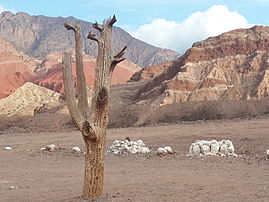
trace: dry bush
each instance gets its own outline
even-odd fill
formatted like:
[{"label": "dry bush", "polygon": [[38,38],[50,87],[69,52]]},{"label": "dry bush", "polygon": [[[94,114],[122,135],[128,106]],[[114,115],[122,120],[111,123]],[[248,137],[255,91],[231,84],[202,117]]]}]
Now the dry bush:
[{"label": "dry bush", "polygon": [[[143,110],[141,110],[141,106],[137,105],[132,105],[132,111],[128,106],[122,115],[123,126],[126,121],[131,119],[126,117],[135,117],[135,121],[128,121],[128,126],[142,126],[155,124],[162,123],[174,123],[184,121],[210,120],[223,119],[244,118],[248,118],[269,114],[269,98],[265,98],[260,100],[253,100],[245,101],[247,100],[231,101],[196,101],[188,102],[177,104],[166,105],[159,107],[154,107],[144,106]],[[117,125],[121,127],[120,124]]]}]

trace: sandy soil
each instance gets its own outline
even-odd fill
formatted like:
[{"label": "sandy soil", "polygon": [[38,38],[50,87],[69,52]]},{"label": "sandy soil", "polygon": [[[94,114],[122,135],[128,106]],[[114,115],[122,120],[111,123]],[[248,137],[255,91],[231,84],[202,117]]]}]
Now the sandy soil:
[{"label": "sandy soil", "polygon": [[[186,123],[178,125],[168,125],[139,128],[108,129],[107,147],[116,139],[123,139],[127,136],[134,140],[141,139],[154,151],[148,155],[125,155],[121,156],[107,155],[105,162],[105,179],[104,194],[100,197],[91,201],[114,201],[119,202],[131,201],[142,202],[147,201],[151,202],[156,201],[263,201],[269,201],[269,160],[265,153],[266,149],[269,149],[269,119],[260,119],[252,120],[239,120]],[[82,189],[84,159],[83,154],[76,154],[71,152],[71,146],[78,146],[83,147],[83,142],[79,132],[45,133],[33,133],[0,134],[0,201],[83,201],[80,197]],[[233,141],[236,153],[241,154],[241,158],[217,157],[187,157],[188,150],[191,143],[199,139],[216,140],[229,139]],[[159,157],[155,152],[157,147],[171,145],[176,154]],[[40,151],[41,148],[52,142],[62,148],[55,152]],[[12,146],[13,150],[4,150],[4,146]]]}]

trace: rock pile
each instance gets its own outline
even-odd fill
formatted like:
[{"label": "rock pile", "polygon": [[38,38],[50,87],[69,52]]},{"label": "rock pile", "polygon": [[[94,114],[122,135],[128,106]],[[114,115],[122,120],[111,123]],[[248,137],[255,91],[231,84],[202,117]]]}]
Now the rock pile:
[{"label": "rock pile", "polygon": [[107,151],[107,153],[111,154],[110,153],[118,155],[125,154],[145,154],[150,152],[150,150],[149,148],[145,146],[144,142],[142,140],[132,141],[131,141],[127,139],[122,141],[118,140],[113,141],[112,145],[111,145]]},{"label": "rock pile", "polygon": [[223,140],[219,141],[213,140],[209,141],[203,140],[199,140],[194,143],[191,144],[189,151],[189,155],[192,156],[203,156],[210,155],[229,156],[237,156],[234,152],[234,147],[231,141],[229,140]]}]

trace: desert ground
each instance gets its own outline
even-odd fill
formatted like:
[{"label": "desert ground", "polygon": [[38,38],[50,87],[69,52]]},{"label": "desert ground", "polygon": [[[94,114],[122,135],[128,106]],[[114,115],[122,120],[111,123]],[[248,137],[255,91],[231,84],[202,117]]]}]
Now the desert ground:
[{"label": "desert ground", "polygon": [[[105,158],[105,182],[103,195],[90,201],[115,201],[119,202],[132,201],[139,202],[170,201],[269,201],[269,159],[265,152],[269,147],[269,117],[264,117],[250,120],[242,120],[238,119],[230,120],[187,122],[175,124],[127,128],[109,129],[107,133],[107,149],[114,139],[122,140],[127,136],[134,140],[142,139],[151,150],[151,154],[127,155],[119,155],[107,154]],[[75,153],[71,151],[71,147],[76,146],[83,148],[83,141],[79,131],[69,132],[37,132],[27,133],[0,133],[0,201],[83,201],[80,197],[82,190],[83,179],[84,159],[83,153]],[[200,157],[187,157],[188,151],[192,142],[203,139],[208,140],[216,139],[217,140],[228,139],[232,141],[235,147],[235,153],[241,156],[236,158],[212,156]],[[157,156],[156,149],[160,146],[170,145],[176,153],[163,156]],[[39,149],[53,143],[60,147],[57,151],[51,152]],[[13,150],[3,150],[7,146],[11,146]]]}]

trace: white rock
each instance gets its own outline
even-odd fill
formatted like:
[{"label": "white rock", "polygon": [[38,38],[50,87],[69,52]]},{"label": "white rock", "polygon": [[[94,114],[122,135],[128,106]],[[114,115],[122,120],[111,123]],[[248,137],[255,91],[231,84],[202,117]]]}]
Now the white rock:
[{"label": "white rock", "polygon": [[266,150],[266,154],[269,155],[269,150]]},{"label": "white rock", "polygon": [[229,148],[232,144],[232,142],[230,140],[223,140],[223,143],[227,145]]},{"label": "white rock", "polygon": [[227,149],[228,151],[228,153],[234,153],[234,148],[233,144],[229,144],[231,145],[227,147],[229,148]]},{"label": "white rock", "polygon": [[192,154],[195,156],[200,154],[201,150],[199,145],[198,144],[194,144],[192,148]]},{"label": "white rock", "polygon": [[231,157],[239,157],[239,155],[234,153],[228,153],[228,156]]},{"label": "white rock", "polygon": [[40,148],[41,151],[47,149],[43,147],[44,148]]},{"label": "white rock", "polygon": [[194,143],[200,146],[200,147],[206,143],[206,141],[202,140],[198,141],[197,141]]},{"label": "white rock", "polygon": [[129,149],[129,151],[131,154],[135,154],[139,152],[138,151],[136,148],[132,147]]},{"label": "white rock", "polygon": [[209,146],[213,145],[214,144],[218,143],[218,141],[216,140],[213,140],[209,141]]},{"label": "white rock", "polygon": [[120,141],[118,140],[114,140],[116,141],[113,141],[112,145],[120,144]]},{"label": "white rock", "polygon": [[228,153],[228,146],[226,144],[222,144],[220,148],[220,151],[219,151],[221,155],[227,155]]},{"label": "white rock", "polygon": [[72,147],[72,151],[79,152],[81,152],[81,149],[78,147]]},{"label": "white rock", "polygon": [[192,143],[189,149],[189,155],[192,156],[193,154],[192,155],[193,147],[194,143]]},{"label": "white rock", "polygon": [[129,140],[124,140],[125,143],[129,143]]},{"label": "white rock", "polygon": [[211,142],[212,141],[204,141],[204,145],[210,146]]},{"label": "white rock", "polygon": [[51,152],[55,151],[56,147],[56,145],[52,144],[49,145],[48,146],[47,144],[46,149]]},{"label": "white rock", "polygon": [[172,150],[171,146],[165,146],[164,148],[167,152],[169,154],[174,154],[173,150]]},{"label": "white rock", "polygon": [[12,189],[17,189],[19,187],[15,186],[11,186],[9,187],[12,191]]},{"label": "white rock", "polygon": [[210,146],[206,145],[202,145],[201,148],[201,152],[205,155],[207,155],[210,151]]},{"label": "white rock", "polygon": [[141,140],[137,140],[137,144],[141,146],[145,146],[144,142]]},{"label": "white rock", "polygon": [[139,149],[138,152],[142,154],[145,154],[150,153],[150,149],[147,147],[143,147]]},{"label": "white rock", "polygon": [[216,141],[212,143],[211,142],[210,152],[214,155],[215,155],[219,152],[220,146],[218,142]]},{"label": "white rock", "polygon": [[12,150],[13,148],[8,146],[3,149],[7,150]]},{"label": "white rock", "polygon": [[160,147],[157,149],[157,154],[159,155],[163,155],[167,154],[167,152],[164,148]]}]

